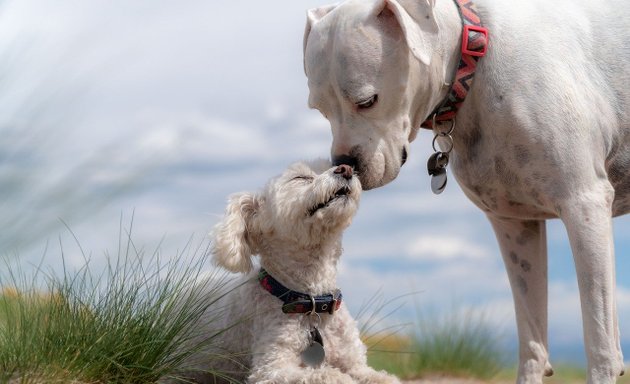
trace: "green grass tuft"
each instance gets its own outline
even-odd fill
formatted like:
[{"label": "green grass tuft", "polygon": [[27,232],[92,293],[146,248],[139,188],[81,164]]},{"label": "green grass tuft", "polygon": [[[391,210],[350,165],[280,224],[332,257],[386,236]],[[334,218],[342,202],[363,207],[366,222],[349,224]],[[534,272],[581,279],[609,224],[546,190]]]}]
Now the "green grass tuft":
[{"label": "green grass tuft", "polygon": [[401,377],[410,378],[437,376],[465,377],[486,380],[493,378],[505,367],[506,362],[500,334],[490,325],[483,315],[474,315],[471,311],[459,314],[430,318],[420,316],[413,332],[407,337],[395,336],[385,343],[386,347],[373,348],[369,356],[370,365],[378,369],[384,369]]},{"label": "green grass tuft", "polygon": [[[227,274],[222,273],[209,277],[203,275],[207,261],[207,250],[201,247],[191,250],[187,247],[185,251],[193,255],[179,255],[173,261],[162,263],[158,250],[147,256],[143,249],[137,249],[129,236],[115,258],[109,258],[105,271],[91,271],[89,259],[83,268],[75,272],[64,271],[62,275],[44,274],[39,270],[29,277],[14,264],[7,262],[5,272],[0,273],[0,382],[28,383],[77,381],[95,383],[145,383],[154,382],[164,375],[173,374],[186,358],[204,345],[185,342],[198,336],[195,332],[196,321],[210,308],[217,319],[221,314],[216,302],[230,290]],[[203,291],[195,288],[195,283],[203,279],[208,281]],[[217,334],[207,336],[203,343],[212,343]],[[232,356],[214,356],[227,359]],[[176,260],[193,260],[188,263]]]},{"label": "green grass tuft", "polygon": [[420,322],[419,332],[414,339],[412,348],[416,353],[413,364],[418,370],[426,372],[448,373],[452,375],[485,379],[489,379],[495,376],[504,366],[506,362],[500,335],[494,327],[490,326],[484,315],[476,315],[471,312],[466,312],[459,315],[455,314],[446,316],[440,319],[431,319]]}]

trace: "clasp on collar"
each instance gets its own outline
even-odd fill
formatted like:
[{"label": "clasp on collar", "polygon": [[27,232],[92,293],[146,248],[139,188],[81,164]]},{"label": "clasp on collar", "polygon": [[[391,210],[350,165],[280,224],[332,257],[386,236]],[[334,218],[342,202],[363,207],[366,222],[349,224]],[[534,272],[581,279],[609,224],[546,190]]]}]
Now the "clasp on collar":
[{"label": "clasp on collar", "polygon": [[463,26],[462,43],[461,53],[472,56],[481,57],[486,54],[488,43],[488,29],[481,26],[467,24]]},{"label": "clasp on collar", "polygon": [[334,312],[338,309],[339,303],[339,297],[341,293],[340,290],[337,289],[332,292],[332,300],[330,304],[330,308],[328,310],[329,314],[334,314]]}]

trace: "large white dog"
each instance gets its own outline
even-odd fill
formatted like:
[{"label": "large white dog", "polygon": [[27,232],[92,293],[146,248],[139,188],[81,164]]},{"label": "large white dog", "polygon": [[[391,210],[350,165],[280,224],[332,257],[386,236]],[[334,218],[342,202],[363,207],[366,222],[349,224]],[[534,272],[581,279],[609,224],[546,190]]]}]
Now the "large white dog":
[{"label": "large white dog", "polygon": [[[475,2],[483,25],[490,31],[487,55],[479,60],[473,84],[456,117],[449,163],[465,194],[486,213],[495,231],[512,286],[520,344],[518,383],[541,383],[543,375],[552,375],[547,348],[547,259],[545,219],[560,218],[566,226],[575,260],[581,298],[589,384],[614,383],[623,370],[616,311],[612,217],[630,212],[630,3],[626,0],[528,0],[524,1],[480,0]],[[365,189],[379,187],[395,179],[421,124],[447,95],[459,60],[463,29],[458,7],[453,0],[348,0],[340,4],[309,10],[305,36],[305,69],[310,90],[309,104],[329,119],[333,134],[332,155],[336,162],[353,164]],[[434,125],[435,134],[451,128],[450,122]]]}]

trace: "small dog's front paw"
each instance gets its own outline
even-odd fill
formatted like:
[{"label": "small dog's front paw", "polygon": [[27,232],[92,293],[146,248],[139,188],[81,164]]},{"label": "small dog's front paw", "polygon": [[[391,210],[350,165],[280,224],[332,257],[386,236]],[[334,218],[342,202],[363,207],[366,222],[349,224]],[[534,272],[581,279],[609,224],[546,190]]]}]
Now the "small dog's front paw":
[{"label": "small dog's front paw", "polygon": [[318,374],[314,374],[311,380],[306,380],[305,383],[318,383],[343,384],[357,384],[353,377],[334,368],[329,369],[320,369]]},{"label": "small dog's front paw", "polygon": [[356,375],[353,375],[357,383],[364,384],[400,384],[400,380],[396,376],[389,374],[384,371],[376,371],[370,368],[366,370],[364,370]]},{"label": "small dog's front paw", "polygon": [[319,383],[332,384],[357,384],[357,381],[351,376],[335,368],[329,367],[323,367],[316,369],[310,369],[304,370],[296,377],[286,377],[281,380],[269,382],[272,383],[278,383],[309,384]]},{"label": "small dog's front paw", "polygon": [[357,382],[354,378],[347,374],[342,372],[338,369],[330,367],[323,367],[316,369],[296,369],[280,371],[257,370],[248,377],[246,383],[251,384],[276,384],[280,383],[301,384],[312,384],[316,383],[335,384],[356,384]]}]

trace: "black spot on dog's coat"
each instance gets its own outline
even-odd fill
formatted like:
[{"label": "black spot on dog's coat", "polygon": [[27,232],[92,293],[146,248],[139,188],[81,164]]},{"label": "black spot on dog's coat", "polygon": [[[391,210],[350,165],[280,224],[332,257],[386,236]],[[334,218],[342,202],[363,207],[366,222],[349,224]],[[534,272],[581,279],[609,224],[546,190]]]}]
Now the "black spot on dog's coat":
[{"label": "black spot on dog's coat", "polygon": [[518,288],[521,293],[521,294],[526,295],[528,291],[528,285],[526,281],[523,277],[519,275],[516,282]]},{"label": "black spot on dog's coat", "polygon": [[523,167],[529,163],[531,158],[531,155],[527,147],[520,145],[515,145],[514,148],[514,153],[516,162],[519,167]]},{"label": "black spot on dog's coat", "polygon": [[510,170],[507,166],[505,162],[502,158],[497,156],[495,159],[494,169],[497,176],[502,183],[506,186],[514,186],[518,182],[518,178],[517,174]]},{"label": "black spot on dog's coat", "polygon": [[521,232],[516,239],[517,244],[524,245],[535,239],[538,233],[539,225],[538,221],[526,221],[522,223],[524,228]]},{"label": "black spot on dog's coat", "polygon": [[462,139],[463,147],[461,150],[462,155],[465,157],[468,162],[474,161],[478,157],[480,149],[479,145],[481,141],[482,137],[481,130],[475,123],[471,129],[462,135]]}]

